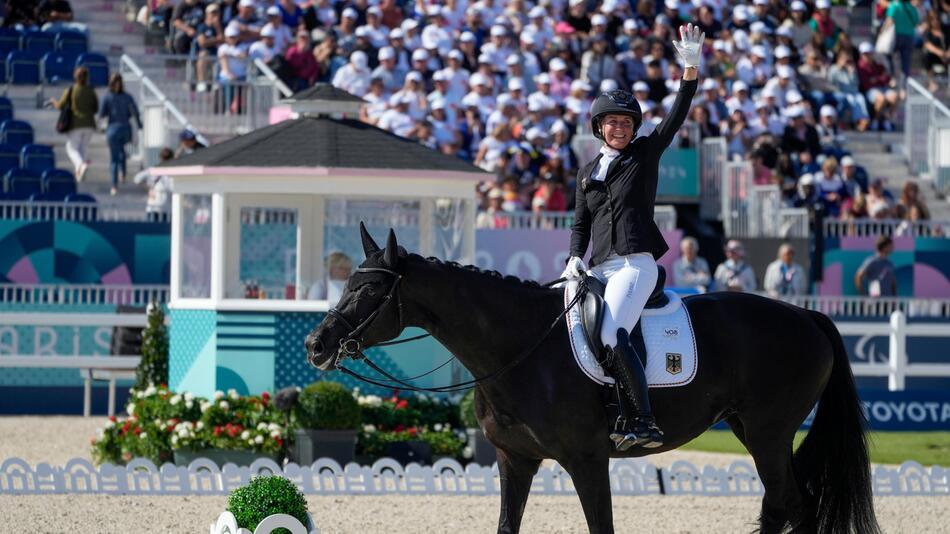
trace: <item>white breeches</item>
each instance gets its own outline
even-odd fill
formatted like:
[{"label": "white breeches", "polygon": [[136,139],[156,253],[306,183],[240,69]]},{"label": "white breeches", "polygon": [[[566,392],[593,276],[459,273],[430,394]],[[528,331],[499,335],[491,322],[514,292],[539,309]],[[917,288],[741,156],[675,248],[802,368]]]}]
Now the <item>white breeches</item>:
[{"label": "white breeches", "polygon": [[617,330],[622,327],[628,331],[633,329],[657,282],[658,272],[656,263],[651,253],[639,253],[622,256],[611,253],[605,261],[590,270],[590,274],[606,283],[605,296],[606,309],[601,332],[601,338],[604,345],[614,347],[617,342]]}]

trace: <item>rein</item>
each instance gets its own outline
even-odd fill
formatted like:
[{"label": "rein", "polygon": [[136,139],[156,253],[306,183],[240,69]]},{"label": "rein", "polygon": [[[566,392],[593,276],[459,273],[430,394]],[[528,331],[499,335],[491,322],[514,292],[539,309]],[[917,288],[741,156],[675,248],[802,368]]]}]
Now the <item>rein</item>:
[{"label": "rein", "polygon": [[[392,275],[394,279],[392,286],[377,309],[355,327],[335,308],[331,308],[328,313],[343,323],[350,331],[340,342],[337,356],[336,367],[342,372],[364,382],[381,387],[390,388],[398,385],[403,389],[420,392],[447,393],[467,390],[476,385],[495,379],[524,361],[550,334],[561,320],[577,303],[586,291],[582,287],[565,309],[557,316],[544,333],[535,343],[500,368],[481,377],[449,385],[429,388],[416,386],[406,381],[415,380],[431,374],[447,365],[457,358],[453,356],[432,370],[410,378],[400,379],[387,372],[372,361],[363,353],[364,348],[362,335],[379,315],[388,302],[396,300],[399,322],[399,330],[403,330],[403,314],[397,291],[402,275],[392,270],[381,268],[360,268],[355,272],[377,272]],[[340,364],[341,357],[345,358],[349,357],[356,361],[363,361],[369,367],[384,377],[386,382],[364,376]],[[430,337],[429,333],[401,340],[378,343],[372,346],[391,346]],[[567,280],[564,277],[542,285],[547,288]]]}]

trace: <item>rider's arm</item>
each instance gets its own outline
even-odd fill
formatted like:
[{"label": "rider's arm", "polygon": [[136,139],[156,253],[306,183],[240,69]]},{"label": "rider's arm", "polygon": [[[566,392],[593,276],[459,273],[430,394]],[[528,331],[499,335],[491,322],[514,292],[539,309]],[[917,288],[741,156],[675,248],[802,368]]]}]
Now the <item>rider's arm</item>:
[{"label": "rider's arm", "polygon": [[576,189],[575,212],[575,219],[572,227],[570,247],[570,255],[583,258],[587,250],[591,235],[591,214],[586,204],[586,196],[581,184],[581,179],[585,169],[581,168],[578,172],[575,188]]},{"label": "rider's arm", "polygon": [[677,96],[669,113],[657,127],[651,136],[654,140],[656,150],[663,150],[671,143],[675,135],[687,117],[691,104],[692,99],[696,91],[698,83],[697,68],[686,68],[684,73]]}]

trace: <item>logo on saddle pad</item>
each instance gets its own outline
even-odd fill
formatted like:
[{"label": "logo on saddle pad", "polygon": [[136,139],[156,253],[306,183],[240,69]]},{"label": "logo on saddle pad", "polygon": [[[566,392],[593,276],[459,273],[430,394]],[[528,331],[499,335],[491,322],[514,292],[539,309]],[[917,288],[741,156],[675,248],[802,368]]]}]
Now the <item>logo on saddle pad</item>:
[{"label": "logo on saddle pad", "polygon": [[666,371],[671,374],[675,375],[682,372],[682,355],[678,353],[666,353]]},{"label": "logo on saddle pad", "polygon": [[664,331],[664,336],[669,337],[676,337],[680,334],[678,329],[674,327],[675,328],[664,328],[663,333]]}]

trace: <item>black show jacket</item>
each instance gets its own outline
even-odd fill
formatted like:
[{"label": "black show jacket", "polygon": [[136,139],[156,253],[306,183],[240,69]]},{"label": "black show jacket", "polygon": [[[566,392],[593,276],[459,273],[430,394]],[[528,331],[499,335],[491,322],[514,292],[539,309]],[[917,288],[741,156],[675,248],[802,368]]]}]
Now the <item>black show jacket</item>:
[{"label": "black show jacket", "polygon": [[658,260],[669,248],[653,219],[661,154],[668,147],[687,116],[698,81],[681,81],[680,89],[670,112],[650,135],[634,139],[609,166],[605,181],[596,181],[591,178],[601,159],[600,154],[577,173],[575,221],[572,230],[570,249],[571,256],[583,257],[591,240],[593,245],[590,267],[605,261],[612,248],[619,256],[648,251]]}]

